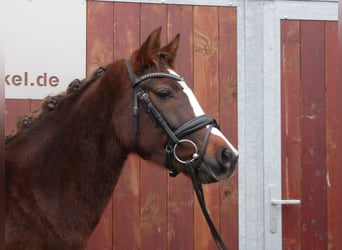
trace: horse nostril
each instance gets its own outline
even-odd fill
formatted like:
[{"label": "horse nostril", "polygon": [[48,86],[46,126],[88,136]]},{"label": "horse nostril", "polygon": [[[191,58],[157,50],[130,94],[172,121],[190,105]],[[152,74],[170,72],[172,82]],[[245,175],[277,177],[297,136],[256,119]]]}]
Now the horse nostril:
[{"label": "horse nostril", "polygon": [[220,165],[222,166],[226,166],[233,163],[237,160],[237,158],[232,151],[227,148],[222,148],[218,153],[217,155],[217,159]]},{"label": "horse nostril", "polygon": [[231,152],[230,152],[226,149],[225,148],[222,152],[222,158],[223,162],[229,162],[232,158],[233,156]]}]

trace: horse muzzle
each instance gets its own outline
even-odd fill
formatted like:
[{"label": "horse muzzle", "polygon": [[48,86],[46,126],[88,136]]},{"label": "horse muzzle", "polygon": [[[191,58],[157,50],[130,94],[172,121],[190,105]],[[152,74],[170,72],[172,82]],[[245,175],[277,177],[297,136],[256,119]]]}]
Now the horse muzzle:
[{"label": "horse muzzle", "polygon": [[231,176],[234,171],[236,164],[238,160],[238,153],[228,148],[223,147],[218,150],[216,154],[212,157],[208,156],[204,156],[202,163],[199,166],[197,170],[199,179],[202,183],[206,184],[220,181],[227,178]]}]

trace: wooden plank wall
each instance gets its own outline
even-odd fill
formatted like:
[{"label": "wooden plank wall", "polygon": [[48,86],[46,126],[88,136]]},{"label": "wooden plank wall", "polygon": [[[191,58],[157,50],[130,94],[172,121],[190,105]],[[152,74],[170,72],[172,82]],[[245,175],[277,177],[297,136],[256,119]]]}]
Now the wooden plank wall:
[{"label": "wooden plank wall", "polygon": [[[97,67],[126,56],[136,49],[152,30],[159,26],[163,27],[162,40],[163,45],[177,34],[181,33],[181,43],[176,64],[178,71],[193,89],[204,109],[218,120],[224,133],[237,146],[237,29],[236,8],[196,6],[87,1],[87,75],[91,74]],[[131,155],[127,161],[117,187],[96,230],[88,244],[87,250],[110,249],[170,249],[185,250],[194,249],[198,250],[217,249],[194,196],[190,180],[182,175],[172,178],[168,177],[167,171],[163,168],[142,160],[137,155]],[[237,170],[232,178],[219,183],[205,186],[204,190],[207,201],[208,209],[224,240],[230,249],[238,249],[238,211]],[[40,101],[34,100],[13,100],[6,100],[6,132],[11,131],[15,126],[17,117],[36,108]]]},{"label": "wooden plank wall", "polygon": [[342,163],[340,155],[342,131],[340,126],[342,118],[338,112],[342,106],[342,102],[337,72],[337,22],[313,21],[281,21],[282,73],[281,77],[282,87],[282,194],[284,199],[300,199],[302,202],[300,206],[283,206],[283,249],[338,249],[342,246],[341,201],[342,192],[341,181],[342,173],[341,169]]}]

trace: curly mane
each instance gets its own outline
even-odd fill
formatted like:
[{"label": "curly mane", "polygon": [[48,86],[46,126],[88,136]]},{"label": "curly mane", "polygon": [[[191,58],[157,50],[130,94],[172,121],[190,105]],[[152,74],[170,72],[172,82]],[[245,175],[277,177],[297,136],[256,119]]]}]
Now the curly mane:
[{"label": "curly mane", "polygon": [[103,74],[107,67],[103,67],[101,66],[93,72],[91,76],[82,80],[76,79],[70,82],[68,86],[66,91],[61,93],[54,96],[48,96],[43,99],[40,106],[34,111],[23,115],[18,118],[16,124],[16,128],[9,134],[5,136],[5,145],[7,145],[14,139],[21,134],[22,131],[28,129],[38,120],[48,113],[55,110],[60,106],[66,103],[72,103],[86,90],[87,90],[90,85],[98,80]]}]

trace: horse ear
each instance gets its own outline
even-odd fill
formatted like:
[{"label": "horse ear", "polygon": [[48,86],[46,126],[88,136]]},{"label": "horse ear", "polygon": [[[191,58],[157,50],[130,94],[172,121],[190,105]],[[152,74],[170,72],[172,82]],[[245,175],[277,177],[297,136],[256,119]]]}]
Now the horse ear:
[{"label": "horse ear", "polygon": [[179,46],[180,38],[180,34],[177,34],[175,38],[168,44],[162,48],[160,50],[160,54],[166,55],[166,59],[169,66],[174,67],[175,60],[177,51]]},{"label": "horse ear", "polygon": [[147,38],[140,48],[136,53],[136,57],[137,63],[138,63],[142,66],[145,66],[155,61],[156,59],[157,54],[160,49],[160,41],[161,27],[155,29]]}]

